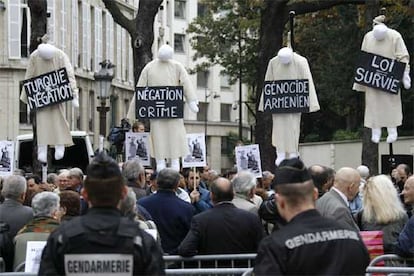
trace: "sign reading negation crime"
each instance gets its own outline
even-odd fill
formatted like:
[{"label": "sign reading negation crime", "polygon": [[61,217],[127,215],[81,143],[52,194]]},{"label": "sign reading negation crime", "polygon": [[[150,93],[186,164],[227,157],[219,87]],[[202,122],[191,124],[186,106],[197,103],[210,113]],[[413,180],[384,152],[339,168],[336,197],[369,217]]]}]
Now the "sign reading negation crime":
[{"label": "sign reading negation crime", "polygon": [[356,70],[354,81],[359,84],[381,90],[390,93],[397,94],[400,88],[401,84],[401,80],[403,76],[406,64],[393,59],[388,58],[363,51],[361,51]]},{"label": "sign reading negation crime", "polygon": [[265,81],[263,89],[264,112],[277,113],[294,113],[309,112],[309,79],[298,79],[296,80],[285,80]]},{"label": "sign reading negation crime", "polygon": [[153,86],[151,87],[136,87],[135,91],[136,95],[136,118],[160,119],[163,118],[183,118],[183,104],[184,94],[182,86]]},{"label": "sign reading negation crime", "polygon": [[38,109],[74,99],[73,98],[73,92],[69,81],[67,72],[65,67],[60,69],[40,75],[36,77],[29,79],[23,81],[23,87],[26,93],[28,102],[30,109]]}]

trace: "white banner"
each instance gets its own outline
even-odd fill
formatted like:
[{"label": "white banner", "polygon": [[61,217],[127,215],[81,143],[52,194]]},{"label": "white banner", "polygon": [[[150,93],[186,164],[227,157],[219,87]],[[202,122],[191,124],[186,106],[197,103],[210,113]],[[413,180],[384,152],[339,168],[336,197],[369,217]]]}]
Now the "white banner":
[{"label": "white banner", "polygon": [[139,159],[143,166],[150,166],[150,149],[149,132],[125,132],[125,153],[126,161],[134,159]]},{"label": "white banner", "polygon": [[187,141],[189,149],[189,154],[183,158],[182,163],[182,167],[185,168],[198,167],[202,167],[206,166],[206,153],[205,134],[203,133],[194,133],[192,134],[187,134]]},{"label": "white banner", "polygon": [[258,178],[262,177],[262,174],[261,163],[259,145],[257,144],[252,144],[254,145],[238,146],[235,149],[236,157],[237,171],[248,170]]},{"label": "white banner", "polygon": [[2,140],[4,141],[0,141],[0,176],[5,176],[10,175],[13,173],[14,169],[14,143],[11,141]]}]

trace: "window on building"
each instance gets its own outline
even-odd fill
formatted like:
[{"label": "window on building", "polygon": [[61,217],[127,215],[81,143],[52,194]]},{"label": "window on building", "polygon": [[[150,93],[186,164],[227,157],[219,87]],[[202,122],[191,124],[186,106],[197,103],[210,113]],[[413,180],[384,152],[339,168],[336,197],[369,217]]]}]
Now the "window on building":
[{"label": "window on building", "polygon": [[175,18],[185,19],[186,17],[186,1],[184,0],[175,0],[174,3],[174,14]]},{"label": "window on building", "polygon": [[28,105],[27,105],[21,101],[19,101],[19,123],[22,124],[29,124],[31,123],[30,119],[29,110],[30,112]]},{"label": "window on building", "polygon": [[[124,99],[124,114],[123,118],[126,118],[127,117],[127,113],[130,105],[130,103],[129,99]],[[134,122],[130,122],[131,124]]]},{"label": "window on building", "polygon": [[90,132],[94,132],[94,128],[95,110],[95,95],[94,91],[89,91],[89,105],[87,105],[91,108],[89,110],[89,114],[88,118],[89,118],[88,124],[88,128]]},{"label": "window on building", "polygon": [[202,122],[207,120],[208,104],[209,103],[200,102],[199,105],[199,112],[197,114],[197,121],[201,121]]},{"label": "window on building", "polygon": [[30,27],[30,12],[27,4],[27,0],[10,0],[7,5],[8,13],[8,57],[11,59],[18,59],[29,56]]},{"label": "window on building", "polygon": [[118,121],[117,117],[118,111],[118,96],[111,95],[110,98],[110,113],[111,119],[110,126],[113,127],[117,125],[118,125]]},{"label": "window on building", "polygon": [[230,89],[230,87],[229,76],[226,74],[221,74],[220,77],[220,87],[223,89]]},{"label": "window on building", "polygon": [[29,12],[26,4],[22,4],[21,13],[22,11],[21,26],[20,40],[21,52],[21,57],[28,57],[29,55],[29,38],[28,19],[28,14]]},{"label": "window on building", "polygon": [[199,16],[203,16],[207,14],[207,8],[206,4],[200,3],[200,1],[197,5],[197,15]]},{"label": "window on building", "polygon": [[221,104],[220,108],[221,110],[220,114],[220,118],[222,122],[229,122],[231,118],[230,113],[231,115],[231,111],[232,105],[230,104]]},{"label": "window on building", "polygon": [[185,46],[184,48],[185,42],[185,35],[183,34],[174,34],[174,51],[177,53],[184,53],[185,51]]},{"label": "window on building", "polygon": [[221,139],[221,154],[224,155],[228,155],[230,151],[230,140],[228,136],[222,136]]},{"label": "window on building", "polygon": [[76,120],[75,126],[76,130],[80,130],[82,129],[81,122],[82,100],[82,90],[83,89],[79,88],[78,89],[79,108],[74,108],[75,122]]},{"label": "window on building", "polygon": [[207,71],[200,71],[202,72],[197,72],[197,87],[201,87],[203,88],[207,87],[208,83],[208,76],[209,72]]}]

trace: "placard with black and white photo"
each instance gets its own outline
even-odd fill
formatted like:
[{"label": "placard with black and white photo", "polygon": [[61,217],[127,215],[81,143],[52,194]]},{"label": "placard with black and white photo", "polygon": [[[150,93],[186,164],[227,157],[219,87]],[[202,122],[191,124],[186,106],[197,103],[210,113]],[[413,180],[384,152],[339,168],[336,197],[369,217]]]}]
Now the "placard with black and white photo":
[{"label": "placard with black and white photo", "polygon": [[13,155],[14,149],[14,144],[12,141],[2,140],[4,141],[0,141],[0,176],[5,176],[10,175],[13,173],[14,167],[14,153]]},{"label": "placard with black and white photo", "polygon": [[189,154],[183,158],[182,163],[182,167],[184,168],[197,167],[202,167],[206,166],[206,153],[205,134],[203,133],[194,133],[192,134],[187,134],[187,141],[189,149]]},{"label": "placard with black and white photo", "polygon": [[260,156],[259,145],[257,144],[251,144],[253,145],[237,146],[235,149],[236,159],[237,171],[247,170],[254,174],[256,178],[262,177],[261,161]]},{"label": "placard with black and white photo", "polygon": [[125,150],[126,160],[139,159],[143,166],[150,166],[150,153],[149,136],[149,132],[125,132]]}]

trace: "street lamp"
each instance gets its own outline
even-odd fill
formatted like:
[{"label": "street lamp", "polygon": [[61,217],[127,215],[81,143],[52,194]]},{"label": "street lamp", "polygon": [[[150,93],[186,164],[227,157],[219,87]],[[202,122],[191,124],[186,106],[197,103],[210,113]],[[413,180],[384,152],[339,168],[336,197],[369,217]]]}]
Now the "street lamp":
[{"label": "street lamp", "polygon": [[99,112],[100,130],[100,135],[105,137],[106,133],[106,114],[110,108],[106,106],[106,99],[108,99],[110,95],[110,91],[112,80],[114,76],[113,69],[115,66],[109,60],[105,60],[99,63],[101,67],[99,71],[93,75],[96,82],[97,81],[99,89],[99,94],[98,99],[100,99],[100,106],[97,107],[97,111]]}]

